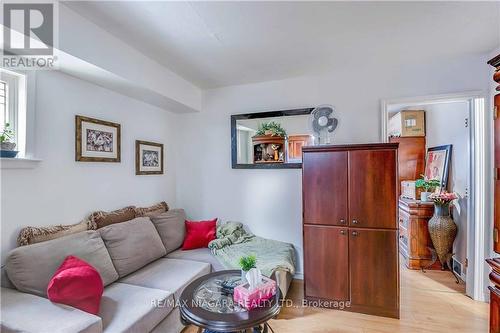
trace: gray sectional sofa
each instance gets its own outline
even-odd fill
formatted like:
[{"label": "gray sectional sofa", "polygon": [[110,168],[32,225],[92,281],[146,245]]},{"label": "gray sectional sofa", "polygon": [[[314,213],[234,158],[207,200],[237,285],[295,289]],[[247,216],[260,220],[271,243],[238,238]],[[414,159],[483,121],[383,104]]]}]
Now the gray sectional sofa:
[{"label": "gray sectional sofa", "polygon": [[[207,248],[185,251],[179,249],[184,237],[183,210],[171,210],[164,219],[142,217],[126,222],[113,224],[97,230],[90,230],[36,244],[18,247],[10,252],[2,271],[1,306],[1,317],[0,324],[1,332],[61,332],[66,333],[83,332],[87,333],[114,332],[180,332],[185,327],[181,324],[177,301],[181,292],[191,281],[212,271],[225,269]],[[53,303],[47,299],[46,288],[54,273],[67,255],[74,255],[88,262],[98,270],[105,286],[98,315],[94,315],[69,306]],[[292,277],[286,272],[276,271],[275,276],[282,291],[286,293]]]}]

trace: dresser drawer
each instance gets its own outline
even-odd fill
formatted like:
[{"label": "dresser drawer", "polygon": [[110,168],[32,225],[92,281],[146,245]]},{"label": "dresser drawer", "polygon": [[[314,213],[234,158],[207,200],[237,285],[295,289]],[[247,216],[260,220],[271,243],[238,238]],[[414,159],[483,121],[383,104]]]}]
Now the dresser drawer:
[{"label": "dresser drawer", "polygon": [[403,227],[403,228],[407,230],[408,228],[409,223],[410,219],[410,215],[401,209],[399,211],[399,225]]},{"label": "dresser drawer", "polygon": [[399,241],[400,247],[402,247],[403,248],[405,253],[408,253],[408,231],[404,227],[400,225],[399,232]]}]

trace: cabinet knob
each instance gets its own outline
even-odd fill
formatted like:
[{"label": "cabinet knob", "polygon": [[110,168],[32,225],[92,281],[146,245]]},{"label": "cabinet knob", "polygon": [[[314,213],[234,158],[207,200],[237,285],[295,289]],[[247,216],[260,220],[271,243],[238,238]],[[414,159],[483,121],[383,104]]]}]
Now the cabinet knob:
[{"label": "cabinet knob", "polygon": [[355,219],[353,219],[352,222],[352,224],[358,224],[358,221]]},{"label": "cabinet knob", "polygon": [[353,231],[352,234],[352,236],[358,236],[358,232],[357,231]]},{"label": "cabinet knob", "polygon": [[340,224],[346,224],[346,220],[344,219],[340,219]]},{"label": "cabinet knob", "polygon": [[345,230],[341,230],[340,233],[342,235],[346,235],[346,231]]}]

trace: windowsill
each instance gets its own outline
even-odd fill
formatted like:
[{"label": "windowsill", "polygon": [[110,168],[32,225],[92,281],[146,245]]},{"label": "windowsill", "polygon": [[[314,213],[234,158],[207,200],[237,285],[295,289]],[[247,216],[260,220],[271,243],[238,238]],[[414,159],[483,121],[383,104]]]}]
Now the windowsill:
[{"label": "windowsill", "polygon": [[0,169],[31,169],[37,167],[42,160],[41,159],[31,158],[18,157],[14,158],[0,158]]}]

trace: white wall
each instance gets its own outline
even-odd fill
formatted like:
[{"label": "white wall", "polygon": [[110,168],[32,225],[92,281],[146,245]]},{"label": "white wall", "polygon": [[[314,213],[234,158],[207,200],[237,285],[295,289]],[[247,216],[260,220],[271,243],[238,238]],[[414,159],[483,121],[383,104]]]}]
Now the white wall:
[{"label": "white wall", "polygon": [[421,109],[426,109],[426,142],[427,148],[451,144],[452,150],[448,182],[448,191],[458,193],[459,199],[454,203],[453,214],[454,220],[458,227],[458,232],[453,251],[456,259],[464,265],[467,254],[467,200],[464,196],[468,186],[467,182],[469,173],[469,153],[468,149],[469,141],[469,129],[465,127],[464,120],[469,117],[469,104],[466,102],[455,102],[451,103],[443,103],[427,105]]},{"label": "white wall", "polygon": [[209,90],[204,95],[202,113],[179,115],[179,153],[177,157],[177,205],[184,207],[192,218],[205,218],[218,217],[224,220],[236,220],[247,224],[255,234],[293,243],[299,254],[298,272],[302,272],[301,170],[231,170],[230,127],[230,114],[286,109],[331,104],[337,108],[340,123],[335,135],[335,142],[341,143],[380,142],[380,99],[405,97],[488,89],[485,57],[469,55],[459,59],[451,59],[445,63],[414,63],[398,66],[380,59],[378,63],[368,57],[366,63],[341,67],[321,76],[305,77]]},{"label": "white wall", "polygon": [[[21,227],[30,225],[37,226],[77,223],[93,211],[99,209],[110,210],[120,208],[126,205],[147,205],[164,200],[175,207],[175,165],[174,160],[175,150],[175,116],[163,110],[55,71],[39,71],[36,76],[35,129],[36,155],[43,160],[38,167],[31,169],[1,169],[1,240],[2,262],[6,255],[6,251],[14,247],[17,235]],[[120,123],[122,132],[121,147],[121,163],[103,163],[75,162],[75,118],[77,114]],[[136,139],[165,143],[165,175],[135,176],[135,143]]]}]

